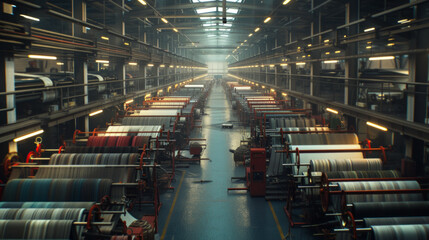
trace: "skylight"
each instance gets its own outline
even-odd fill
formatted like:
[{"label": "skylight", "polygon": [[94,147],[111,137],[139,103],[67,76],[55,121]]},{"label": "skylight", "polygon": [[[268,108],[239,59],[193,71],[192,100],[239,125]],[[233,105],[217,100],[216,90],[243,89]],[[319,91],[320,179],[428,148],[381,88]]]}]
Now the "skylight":
[{"label": "skylight", "polygon": [[198,14],[202,14],[206,13],[215,12],[217,11],[217,7],[211,7],[207,8],[202,8],[196,9],[196,11]]},{"label": "skylight", "polygon": [[236,8],[228,8],[226,11],[227,13],[236,14],[238,13],[238,9]]},{"label": "skylight", "polygon": [[[215,0],[192,0],[192,3],[205,2],[215,2]],[[225,0],[228,2],[238,3],[242,3],[243,0]]]}]

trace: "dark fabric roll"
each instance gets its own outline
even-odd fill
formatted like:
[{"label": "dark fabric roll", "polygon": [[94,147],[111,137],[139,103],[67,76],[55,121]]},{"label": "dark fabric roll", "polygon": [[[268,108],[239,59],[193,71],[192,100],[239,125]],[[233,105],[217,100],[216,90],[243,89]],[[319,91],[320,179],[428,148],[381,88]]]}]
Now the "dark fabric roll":
[{"label": "dark fabric roll", "polygon": [[87,210],[88,210],[96,203],[94,202],[0,202],[0,208],[83,208]]},{"label": "dark fabric roll", "polygon": [[425,240],[429,239],[429,224],[412,224],[408,225],[401,225],[375,226],[371,227],[372,229],[372,239],[377,240]]},{"label": "dark fabric roll", "polygon": [[420,216],[422,217],[390,217],[370,218],[365,218],[363,219],[366,227],[368,227],[378,225],[394,225],[415,224],[429,224],[429,217],[424,217]]},{"label": "dark fabric roll", "polygon": [[404,201],[402,202],[358,202],[351,204],[353,205],[351,209],[353,214],[356,218],[361,219],[367,217],[388,217],[411,216],[429,216],[429,201]]},{"label": "dark fabric roll", "polygon": [[110,190],[112,182],[110,179],[16,179],[8,182],[3,193],[2,201],[60,201],[99,201],[104,195],[110,195]]},{"label": "dark fabric roll", "polygon": [[0,238],[3,239],[71,239],[73,226],[73,220],[0,220]]},{"label": "dark fabric roll", "polygon": [[90,165],[94,164],[107,165],[125,165],[136,164],[139,158],[139,154],[133,153],[122,153],[100,154],[71,154],[65,153],[63,154],[53,154],[49,162],[50,165]]},{"label": "dark fabric roll", "polygon": [[125,182],[127,183],[136,182],[136,172],[135,168],[125,167],[107,167],[103,168],[99,167],[76,167],[76,165],[70,165],[70,167],[55,167],[55,165],[49,168],[40,168],[34,178],[37,179],[61,179],[65,178],[76,179],[109,179],[113,182]]}]

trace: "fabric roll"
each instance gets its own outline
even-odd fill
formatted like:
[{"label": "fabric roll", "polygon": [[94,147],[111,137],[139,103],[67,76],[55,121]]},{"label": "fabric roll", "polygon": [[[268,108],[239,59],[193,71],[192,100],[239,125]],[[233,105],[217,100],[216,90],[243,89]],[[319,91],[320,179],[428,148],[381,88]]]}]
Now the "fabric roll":
[{"label": "fabric roll", "polygon": [[429,224],[429,217],[425,216],[427,217],[390,217],[370,218],[364,218],[364,223],[366,227],[374,226],[379,225],[394,225],[415,224]]},{"label": "fabric roll", "polygon": [[73,224],[73,220],[0,220],[0,238],[3,239],[70,239],[72,235]]},{"label": "fabric roll", "polygon": [[355,218],[361,219],[367,217],[387,217],[410,216],[429,216],[429,201],[403,201],[401,202],[356,202],[352,204],[351,210]]},{"label": "fabric roll", "polygon": [[[336,153],[329,152],[325,153],[300,153],[300,164],[310,164],[310,161],[314,159],[329,159],[327,158],[334,159],[363,159],[363,155],[362,152],[338,152]],[[318,150],[341,149],[361,149],[361,146],[358,144],[340,144],[336,145],[291,145],[290,148],[292,150],[296,150],[297,147],[300,150]],[[294,174],[301,174],[307,171],[308,167],[300,167],[298,172],[297,167],[293,167]],[[296,163],[297,161],[296,153],[292,153],[291,156],[292,163]],[[322,134],[310,134],[308,135],[317,136]],[[296,134],[299,135],[304,135],[302,134]]]},{"label": "fabric roll", "polygon": [[88,210],[96,203],[94,202],[0,202],[0,208],[53,208],[82,208]]},{"label": "fabric roll", "polygon": [[331,172],[327,173],[327,175],[328,179],[347,178],[398,178],[400,177],[400,173],[398,171],[394,170],[386,170],[382,171],[347,171]]},{"label": "fabric roll", "polygon": [[65,149],[65,153],[137,153],[138,151],[138,146],[134,146],[132,143],[131,146],[117,147],[95,147],[75,146],[67,146]]},{"label": "fabric roll", "polygon": [[3,194],[2,201],[16,201],[20,202],[25,201],[44,201],[48,202],[51,201],[55,202],[60,201],[99,201],[104,195],[110,195],[110,189],[113,182],[109,179],[16,179],[8,181]]},{"label": "fabric roll", "polygon": [[348,171],[373,171],[382,169],[382,163],[381,159],[375,158],[363,158],[361,159],[314,159],[310,160],[310,167],[311,171],[316,172],[323,172],[327,173],[331,172]]},{"label": "fabric roll", "polygon": [[83,214],[85,210],[83,207],[82,209],[76,208],[33,208],[9,208],[5,209],[0,209],[0,219],[3,220],[68,220],[83,221]]},{"label": "fabric roll", "polygon": [[[389,190],[412,189],[420,189],[420,186],[417,181],[364,181],[360,182],[332,182],[331,185],[338,185],[338,187],[334,187],[333,190],[345,191],[364,190]],[[413,201],[419,201],[423,200],[423,195],[419,193],[393,194],[389,193],[389,194],[347,194],[346,197],[346,203],[369,202],[390,202]],[[337,196],[333,196],[333,203],[340,207],[341,197]]]},{"label": "fabric roll", "polygon": [[425,240],[429,239],[429,224],[411,224],[409,225],[404,225],[372,226],[372,239],[377,240],[393,240],[391,239],[400,240]]},{"label": "fabric roll", "polygon": [[125,165],[136,164],[140,158],[139,154],[133,153],[122,153],[100,154],[72,154],[64,153],[62,154],[53,154],[50,159],[49,165],[90,165],[94,164],[107,165]]},{"label": "fabric roll", "polygon": [[337,145],[342,144],[359,144],[359,142],[356,134],[352,133],[334,133],[326,134],[322,133],[324,134],[287,134],[286,138],[290,144],[295,145],[316,145],[333,144]]}]

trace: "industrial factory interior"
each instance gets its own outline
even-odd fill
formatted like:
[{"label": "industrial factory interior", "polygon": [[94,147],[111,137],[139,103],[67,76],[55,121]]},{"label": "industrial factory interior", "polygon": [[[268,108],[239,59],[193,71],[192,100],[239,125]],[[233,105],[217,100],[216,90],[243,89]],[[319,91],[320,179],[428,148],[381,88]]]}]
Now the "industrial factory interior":
[{"label": "industrial factory interior", "polygon": [[429,240],[429,0],[1,0],[0,22],[0,239],[165,240],[267,240],[306,239]]}]

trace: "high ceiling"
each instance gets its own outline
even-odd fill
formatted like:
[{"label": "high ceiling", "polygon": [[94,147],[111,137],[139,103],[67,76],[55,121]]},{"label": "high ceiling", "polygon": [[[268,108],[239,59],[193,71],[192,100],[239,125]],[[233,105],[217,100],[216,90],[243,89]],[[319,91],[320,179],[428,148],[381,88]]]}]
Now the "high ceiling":
[{"label": "high ceiling", "polygon": [[[231,54],[234,49],[242,43],[247,45],[254,39],[249,39],[248,35],[253,32],[257,26],[261,25],[274,9],[283,2],[276,0],[226,0],[226,22],[223,21],[223,0],[183,0],[165,1],[158,1],[152,6],[148,0],[149,7],[141,8],[129,14],[133,17],[145,17],[155,24],[152,26],[162,31],[171,31],[178,30],[178,34],[182,35],[182,40],[179,47],[183,49],[192,49],[193,53],[206,58],[221,60],[225,60],[226,56]],[[273,20],[266,24],[267,30],[272,29],[275,24]],[[161,18],[167,19],[168,24],[161,20]],[[255,37],[258,40],[261,36]]]}]

